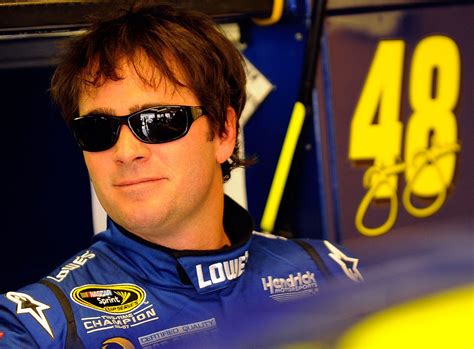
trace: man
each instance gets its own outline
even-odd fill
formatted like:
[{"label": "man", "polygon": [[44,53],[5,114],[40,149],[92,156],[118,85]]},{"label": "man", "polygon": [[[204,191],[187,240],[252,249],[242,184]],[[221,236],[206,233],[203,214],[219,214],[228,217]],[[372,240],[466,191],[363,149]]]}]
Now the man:
[{"label": "man", "polygon": [[126,348],[149,348],[168,343],[182,345],[212,339],[221,323],[243,307],[271,304],[316,294],[332,276],[339,275],[358,281],[357,260],[346,256],[327,241],[297,242],[252,232],[253,225],[248,213],[223,193],[223,181],[229,178],[232,168],[246,164],[239,157],[236,143],[239,117],[245,103],[245,78],[241,55],[206,16],[165,6],[150,7],[138,5],[93,26],[86,34],[73,41],[58,67],[52,81],[52,93],[82,150],[91,179],[99,199],[109,216],[109,230],[97,235],[94,244],[86,251],[81,252],[38,283],[0,297],[0,348],[106,348],[113,344]]}]

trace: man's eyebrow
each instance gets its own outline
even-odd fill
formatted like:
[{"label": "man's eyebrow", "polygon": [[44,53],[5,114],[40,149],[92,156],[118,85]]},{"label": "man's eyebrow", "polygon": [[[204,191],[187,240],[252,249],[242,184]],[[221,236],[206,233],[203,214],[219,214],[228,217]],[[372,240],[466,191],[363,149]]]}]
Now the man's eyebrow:
[{"label": "man's eyebrow", "polygon": [[[116,116],[116,115],[115,111],[111,108],[96,108],[83,114],[82,116],[94,114],[98,114],[108,116]],[[135,105],[130,108],[129,109],[130,114],[134,113],[141,110],[153,107],[161,106],[165,105],[165,104],[158,102],[154,102],[156,103],[148,103],[140,105]]]},{"label": "man's eyebrow", "polygon": [[130,113],[134,113],[141,110],[153,107],[156,107],[165,105],[167,105],[159,102],[154,102],[156,103],[148,103],[139,105],[135,105],[133,106],[129,109]]},{"label": "man's eyebrow", "polygon": [[113,116],[115,115],[115,111],[111,108],[98,108],[91,110],[84,114],[80,116],[82,116],[94,114],[98,114],[103,115]]}]

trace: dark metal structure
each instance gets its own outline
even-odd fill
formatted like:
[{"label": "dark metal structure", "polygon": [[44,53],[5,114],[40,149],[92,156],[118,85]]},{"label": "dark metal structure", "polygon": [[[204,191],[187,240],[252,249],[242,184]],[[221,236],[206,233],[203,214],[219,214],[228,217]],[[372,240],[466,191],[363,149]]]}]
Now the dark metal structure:
[{"label": "dark metal structure", "polygon": [[[91,18],[102,15],[116,8],[131,6],[136,1],[126,0],[111,1],[111,0],[70,1],[62,0],[32,0],[28,1],[0,1],[0,34],[17,34],[72,30],[87,26]],[[154,3],[169,3],[196,10],[209,14],[219,21],[225,21],[245,17],[266,17],[272,13],[273,0],[234,0],[230,1],[204,0],[169,1],[155,0]]]}]

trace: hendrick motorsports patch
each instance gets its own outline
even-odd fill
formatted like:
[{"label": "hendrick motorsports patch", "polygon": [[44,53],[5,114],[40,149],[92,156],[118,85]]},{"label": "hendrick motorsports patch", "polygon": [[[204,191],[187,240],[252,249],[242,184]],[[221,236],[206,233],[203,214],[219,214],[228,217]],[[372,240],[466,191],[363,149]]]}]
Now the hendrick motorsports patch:
[{"label": "hendrick motorsports patch", "polygon": [[120,284],[104,285],[90,284],[77,287],[71,291],[71,298],[77,303],[81,305],[92,309],[111,314],[120,314],[127,313],[135,309],[141,305],[145,298],[145,291],[141,288],[132,284]]}]

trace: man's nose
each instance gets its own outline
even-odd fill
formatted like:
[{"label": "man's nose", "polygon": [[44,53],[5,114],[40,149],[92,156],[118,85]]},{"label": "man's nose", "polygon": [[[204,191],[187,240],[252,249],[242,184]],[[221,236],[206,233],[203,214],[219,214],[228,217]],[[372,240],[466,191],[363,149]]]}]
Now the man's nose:
[{"label": "man's nose", "polygon": [[136,161],[142,161],[148,159],[150,155],[150,150],[148,146],[137,138],[132,132],[127,125],[122,125],[120,130],[119,137],[116,143],[113,148],[115,161],[119,163],[128,163]]}]

